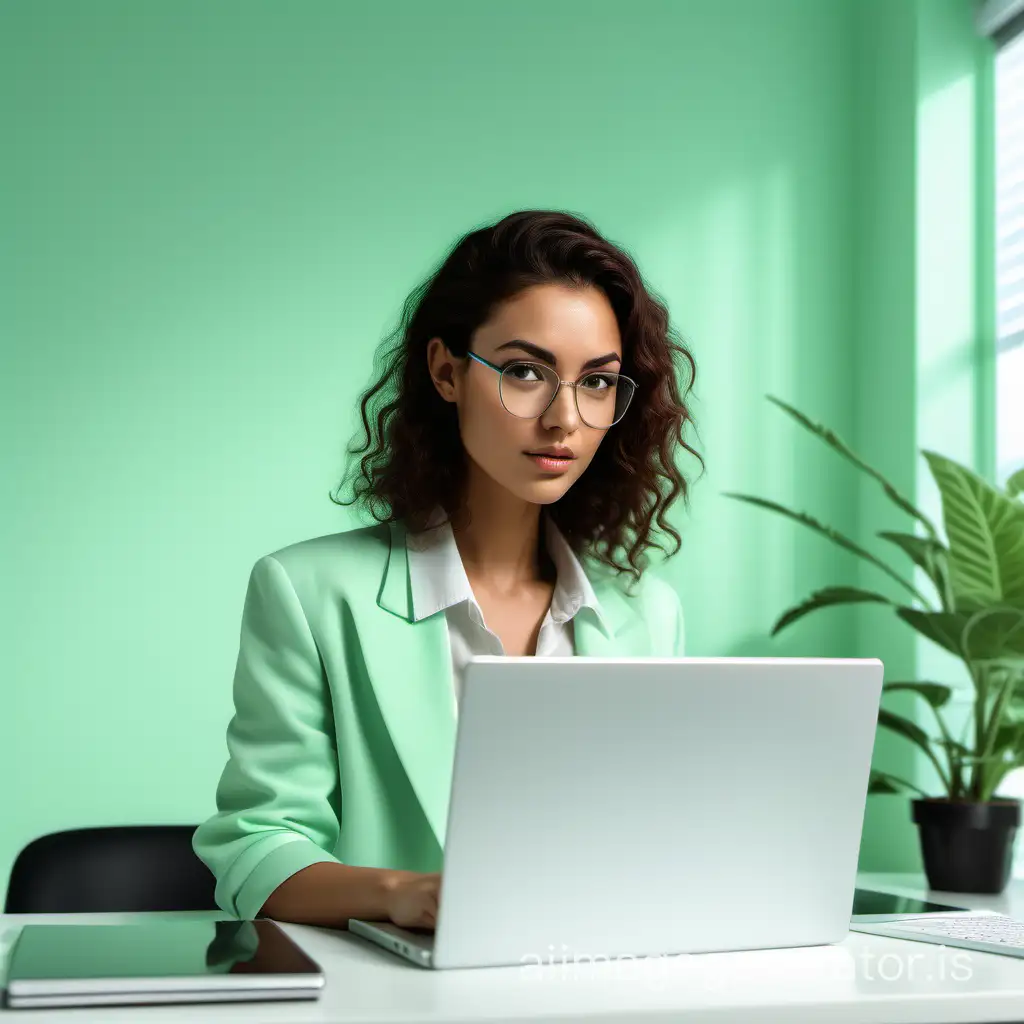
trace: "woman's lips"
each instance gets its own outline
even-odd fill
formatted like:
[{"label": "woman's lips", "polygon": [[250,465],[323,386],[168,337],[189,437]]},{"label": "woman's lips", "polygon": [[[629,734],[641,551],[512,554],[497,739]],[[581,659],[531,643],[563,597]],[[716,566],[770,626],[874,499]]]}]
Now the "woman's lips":
[{"label": "woman's lips", "polygon": [[540,468],[546,471],[553,472],[563,472],[570,467],[574,459],[567,457],[560,457],[545,455],[537,455],[526,453],[528,457]]}]

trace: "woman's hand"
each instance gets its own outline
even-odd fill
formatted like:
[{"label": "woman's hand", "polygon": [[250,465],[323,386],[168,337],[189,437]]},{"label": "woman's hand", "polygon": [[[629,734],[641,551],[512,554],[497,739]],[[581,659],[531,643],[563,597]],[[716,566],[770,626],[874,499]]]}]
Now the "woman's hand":
[{"label": "woman's hand", "polygon": [[441,873],[396,872],[386,885],[386,909],[389,920],[400,927],[436,929]]}]

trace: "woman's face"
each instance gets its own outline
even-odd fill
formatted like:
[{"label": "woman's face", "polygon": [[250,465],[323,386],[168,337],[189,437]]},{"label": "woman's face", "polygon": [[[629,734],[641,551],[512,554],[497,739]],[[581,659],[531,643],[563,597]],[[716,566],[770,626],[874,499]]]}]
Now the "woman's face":
[{"label": "woman's face", "polygon": [[[471,463],[512,494],[530,503],[545,504],[557,501],[585,471],[608,430],[590,426],[581,420],[571,387],[560,387],[552,404],[539,416],[520,418],[507,411],[499,396],[499,373],[471,358],[454,358],[437,337],[428,345],[428,362],[435,385],[444,399],[457,403],[461,439]],[[524,361],[548,365],[565,381],[576,381],[581,375],[595,371],[621,372],[621,339],[615,315],[605,295],[593,287],[578,289],[559,284],[543,284],[529,288],[503,303],[473,335],[469,350],[499,367]],[[571,448],[573,458],[552,468],[527,454],[552,446]],[[517,371],[524,395],[530,382],[537,388],[538,374]],[[512,380],[506,384],[506,403],[511,403]]]}]

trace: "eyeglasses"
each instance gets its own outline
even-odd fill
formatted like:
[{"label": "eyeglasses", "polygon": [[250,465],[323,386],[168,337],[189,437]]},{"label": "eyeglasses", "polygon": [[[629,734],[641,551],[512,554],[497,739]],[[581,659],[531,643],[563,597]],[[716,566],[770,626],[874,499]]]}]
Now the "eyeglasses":
[{"label": "eyeglasses", "polygon": [[527,361],[516,361],[501,367],[471,352],[466,352],[469,357],[499,373],[499,397],[505,410],[518,418],[536,418],[543,415],[553,402],[562,384],[572,388],[578,413],[582,421],[593,428],[606,429],[621,421],[636,390],[635,382],[624,375],[605,371],[587,371],[575,381],[562,381],[554,369],[544,364]]}]

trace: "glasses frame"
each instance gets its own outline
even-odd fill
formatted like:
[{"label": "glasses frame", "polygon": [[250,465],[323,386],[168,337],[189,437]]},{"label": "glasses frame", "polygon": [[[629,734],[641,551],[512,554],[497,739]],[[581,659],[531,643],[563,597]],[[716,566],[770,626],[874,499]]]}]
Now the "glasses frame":
[{"label": "glasses frame", "polygon": [[[604,371],[596,368],[584,372],[573,381],[558,378],[558,383],[549,402],[536,417],[525,417],[511,412],[504,403],[500,379],[499,383],[499,398],[505,411],[520,419],[539,418],[545,414],[554,402],[563,386],[572,387],[575,407],[581,422],[593,429],[609,429],[621,422],[630,407],[637,388],[636,382],[627,376],[613,371]],[[627,381],[633,388],[625,407],[619,417],[606,427],[595,427],[587,421],[579,407],[577,389],[582,381],[591,376],[602,373],[615,375],[618,379]],[[497,372],[501,378],[508,367],[523,364],[541,367],[546,370],[554,370],[549,365],[526,359],[515,359],[504,368],[468,350],[467,356]]]}]

